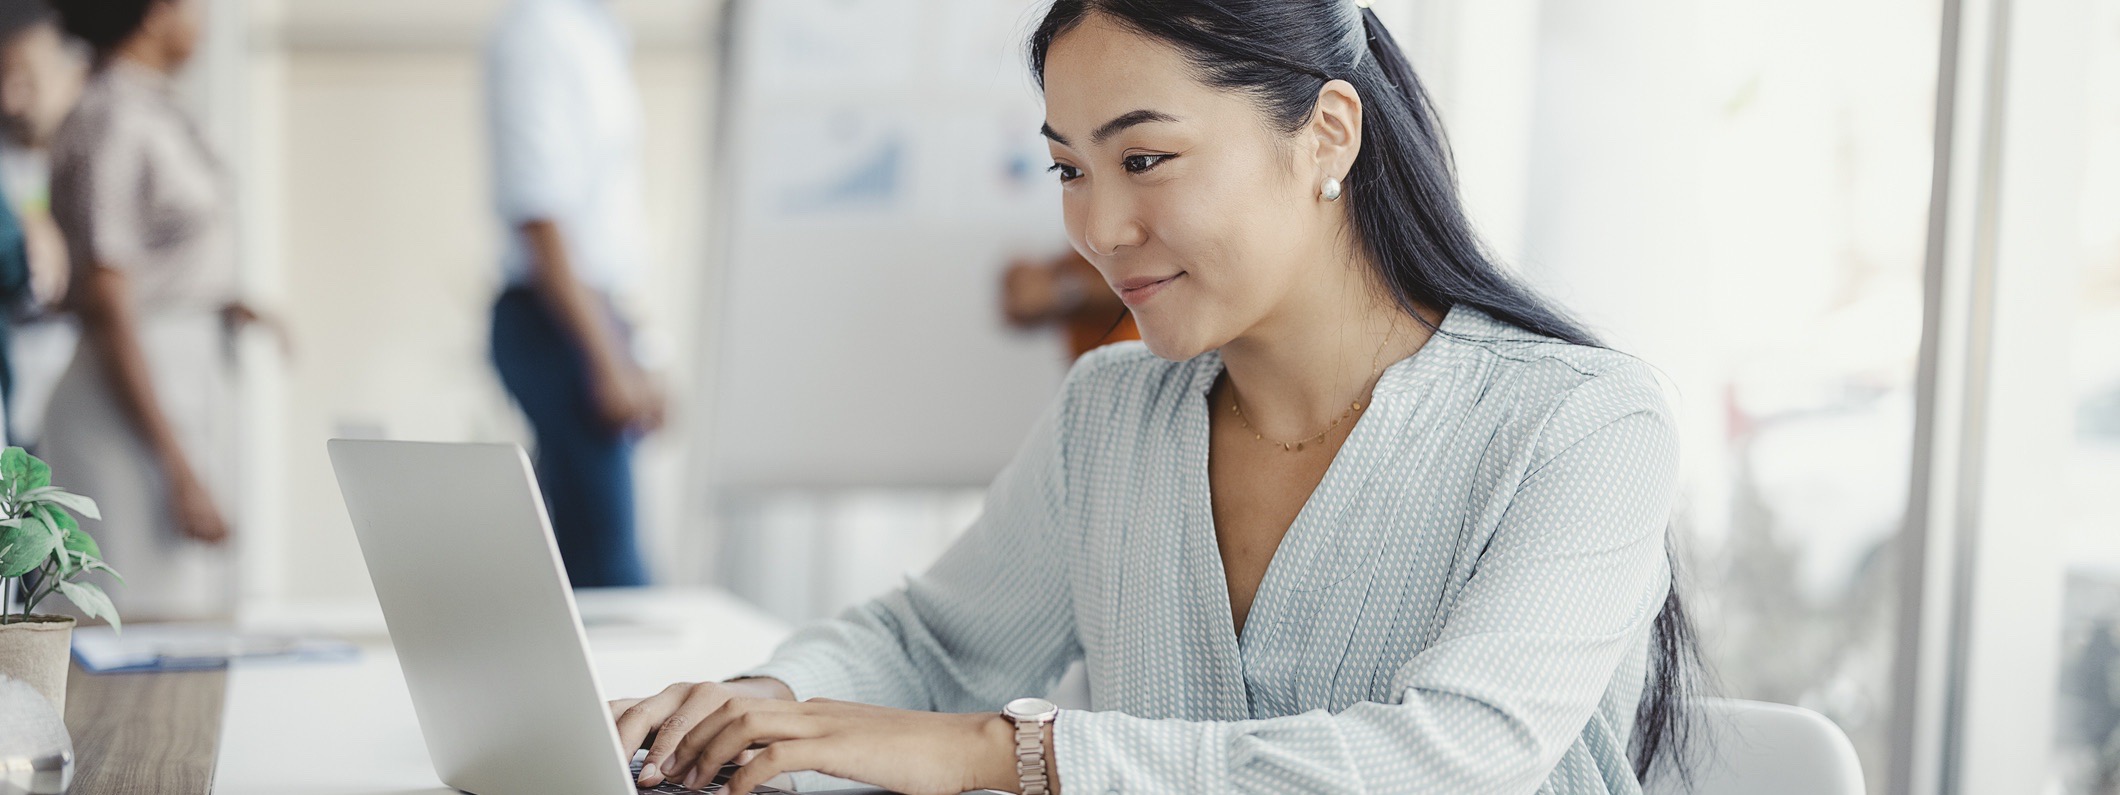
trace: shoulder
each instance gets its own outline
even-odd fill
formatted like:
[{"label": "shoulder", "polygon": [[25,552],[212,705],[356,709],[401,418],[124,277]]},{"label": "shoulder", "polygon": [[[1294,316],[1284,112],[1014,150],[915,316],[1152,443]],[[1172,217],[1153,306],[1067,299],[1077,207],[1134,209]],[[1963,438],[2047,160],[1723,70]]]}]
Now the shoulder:
[{"label": "shoulder", "polygon": [[134,96],[120,81],[107,74],[97,74],[85,85],[76,104],[55,131],[51,147],[50,162],[57,182],[59,174],[78,171],[92,165],[100,166],[98,170],[128,162],[146,148],[151,119],[147,118],[142,98]]},{"label": "shoulder", "polygon": [[56,130],[53,144],[55,156],[62,151],[79,149],[107,138],[115,126],[112,121],[126,113],[126,103],[118,96],[120,89],[108,75],[99,73],[93,76],[85,83],[75,104]]},{"label": "shoulder", "polygon": [[1658,371],[1650,363],[1630,354],[1609,348],[1571,343],[1525,331],[1472,310],[1475,315],[1452,343],[1466,352],[1464,362],[1482,376],[1479,395],[1507,396],[1513,402],[1515,419],[1536,426],[1536,458],[1548,458],[1587,436],[1622,419],[1639,416],[1650,421],[1636,424],[1645,432],[1676,437],[1670,398]]}]

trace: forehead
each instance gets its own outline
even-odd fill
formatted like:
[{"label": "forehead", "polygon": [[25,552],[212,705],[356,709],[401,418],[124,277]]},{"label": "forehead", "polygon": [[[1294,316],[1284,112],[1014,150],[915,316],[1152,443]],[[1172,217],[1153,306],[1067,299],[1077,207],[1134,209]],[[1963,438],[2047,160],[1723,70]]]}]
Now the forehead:
[{"label": "forehead", "polygon": [[1075,140],[1110,119],[1135,110],[1157,110],[1185,120],[1228,110],[1216,107],[1228,99],[1194,78],[1190,65],[1176,48],[1128,29],[1094,13],[1077,26],[1055,39],[1047,53],[1044,77],[1047,123],[1056,131]]}]

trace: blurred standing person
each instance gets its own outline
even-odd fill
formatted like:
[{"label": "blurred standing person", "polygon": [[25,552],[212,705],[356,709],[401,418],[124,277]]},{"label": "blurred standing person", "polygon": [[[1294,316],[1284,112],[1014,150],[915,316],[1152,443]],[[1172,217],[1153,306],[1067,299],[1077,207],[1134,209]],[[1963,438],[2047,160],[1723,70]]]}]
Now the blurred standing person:
[{"label": "blurred standing person", "polygon": [[[20,222],[4,196],[0,194],[0,311],[5,311],[32,303],[31,276],[27,251]],[[15,399],[12,393],[12,369],[5,356],[0,356],[0,416],[12,415]],[[0,442],[14,444],[12,434],[0,429]],[[5,352],[5,323],[0,323],[0,352]]]},{"label": "blurred standing person", "polygon": [[502,265],[505,286],[493,310],[492,353],[500,377],[526,415],[536,435],[536,471],[570,581],[576,587],[645,585],[648,579],[636,540],[632,455],[637,438],[661,425],[664,404],[659,386],[630,352],[631,332],[615,301],[641,264],[641,107],[630,73],[628,35],[605,0],[517,0],[504,14],[486,46],[486,84],[496,209],[508,240]]},{"label": "blurred standing person", "polygon": [[50,215],[49,145],[58,127],[79,97],[86,70],[85,60],[61,34],[55,14],[44,0],[0,0],[0,190],[18,221],[26,248],[29,292],[11,306],[1,350],[0,391],[6,394],[6,426],[10,443],[35,447],[50,394],[73,354],[79,333],[71,317],[55,311],[64,297],[70,269],[62,233]]},{"label": "blurred standing person", "polygon": [[176,101],[171,78],[192,55],[201,23],[198,0],[62,0],[56,4],[64,27],[94,50],[92,74],[77,106],[59,128],[52,149],[52,211],[65,236],[74,275],[69,304],[79,315],[83,340],[55,391],[42,445],[59,483],[98,500],[104,517],[95,532],[107,560],[126,573],[127,583],[111,593],[127,618],[224,616],[233,608],[226,513],[233,466],[232,369],[227,338],[246,311],[236,301],[236,267],[230,187],[202,132]]}]

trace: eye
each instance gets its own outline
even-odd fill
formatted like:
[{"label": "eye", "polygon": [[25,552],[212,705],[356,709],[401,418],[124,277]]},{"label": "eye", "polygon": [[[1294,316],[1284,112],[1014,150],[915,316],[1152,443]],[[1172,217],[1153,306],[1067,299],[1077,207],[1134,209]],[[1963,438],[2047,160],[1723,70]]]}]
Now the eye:
[{"label": "eye", "polygon": [[1055,162],[1046,171],[1058,174],[1059,181],[1063,183],[1072,181],[1080,176],[1080,172],[1076,167]]},{"label": "eye", "polygon": [[1144,173],[1153,169],[1175,155],[1163,154],[1138,154],[1128,156],[1122,159],[1122,165],[1128,173],[1139,174]]}]

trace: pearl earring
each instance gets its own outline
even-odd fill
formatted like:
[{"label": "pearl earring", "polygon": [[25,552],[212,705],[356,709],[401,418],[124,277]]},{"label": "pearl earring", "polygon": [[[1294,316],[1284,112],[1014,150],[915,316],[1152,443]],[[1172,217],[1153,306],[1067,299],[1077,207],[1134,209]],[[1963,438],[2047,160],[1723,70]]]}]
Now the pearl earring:
[{"label": "pearl earring", "polygon": [[1329,202],[1338,200],[1342,194],[1342,183],[1335,177],[1326,177],[1323,183],[1320,195],[1323,200]]}]

